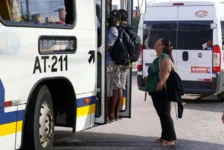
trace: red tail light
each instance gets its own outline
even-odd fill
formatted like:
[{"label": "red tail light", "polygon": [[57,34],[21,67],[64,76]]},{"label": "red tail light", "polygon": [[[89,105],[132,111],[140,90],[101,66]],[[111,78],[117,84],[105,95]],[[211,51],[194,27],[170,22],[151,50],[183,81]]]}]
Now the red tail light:
[{"label": "red tail light", "polygon": [[137,70],[142,70],[143,68],[143,45],[141,45],[140,49],[140,53],[139,60],[137,62],[136,66]]},{"label": "red tail light", "polygon": [[213,48],[213,52],[212,57],[213,55],[212,61],[213,59],[212,64],[212,68],[213,72],[220,72],[221,66],[221,50],[219,45],[214,45]]},{"label": "red tail light", "polygon": [[211,79],[204,79],[204,82],[211,82]]},{"label": "red tail light", "polygon": [[142,70],[143,68],[142,69],[142,64],[137,64],[136,66],[137,70]]}]

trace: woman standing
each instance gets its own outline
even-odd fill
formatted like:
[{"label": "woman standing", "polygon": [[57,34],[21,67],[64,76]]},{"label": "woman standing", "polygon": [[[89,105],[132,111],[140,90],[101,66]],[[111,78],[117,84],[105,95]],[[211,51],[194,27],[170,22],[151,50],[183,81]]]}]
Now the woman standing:
[{"label": "woman standing", "polygon": [[160,121],[162,129],[162,133],[160,138],[154,141],[157,143],[160,143],[161,146],[169,146],[174,145],[174,141],[176,140],[176,135],[172,118],[171,117],[171,102],[166,99],[165,88],[166,82],[170,74],[172,67],[173,60],[172,57],[172,52],[171,41],[165,38],[161,38],[155,43],[154,48],[157,54],[157,58],[153,61],[152,65],[149,67],[148,72],[149,74],[147,79],[150,86],[150,89],[149,94],[150,94],[152,98],[153,104],[160,119]]}]

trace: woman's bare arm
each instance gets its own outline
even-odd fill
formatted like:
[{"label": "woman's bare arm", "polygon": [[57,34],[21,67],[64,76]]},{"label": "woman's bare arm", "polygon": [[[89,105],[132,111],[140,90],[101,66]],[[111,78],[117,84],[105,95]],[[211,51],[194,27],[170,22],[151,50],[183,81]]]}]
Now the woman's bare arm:
[{"label": "woman's bare arm", "polygon": [[171,71],[172,63],[170,59],[169,58],[165,58],[161,60],[160,65],[160,70],[161,68],[160,73],[160,79],[159,83],[162,85],[164,85],[167,80],[169,76]]}]

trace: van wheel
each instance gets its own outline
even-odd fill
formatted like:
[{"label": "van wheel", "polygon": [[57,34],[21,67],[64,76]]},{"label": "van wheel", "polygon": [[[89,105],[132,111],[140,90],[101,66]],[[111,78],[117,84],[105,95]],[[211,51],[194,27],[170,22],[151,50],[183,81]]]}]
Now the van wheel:
[{"label": "van wheel", "polygon": [[[29,113],[26,122],[25,129],[30,127],[29,131],[25,131],[25,144],[24,142],[25,147],[23,148],[27,149],[26,148],[38,150],[51,150],[53,149],[54,129],[54,120],[53,107],[51,95],[49,90],[47,86],[40,86],[34,93],[31,102],[32,103],[30,109],[32,113],[26,112]],[[32,143],[27,143],[27,142],[31,142]],[[31,139],[26,139],[29,138]]]},{"label": "van wheel", "polygon": [[223,101],[224,101],[224,92],[221,93],[217,95],[218,100]]}]

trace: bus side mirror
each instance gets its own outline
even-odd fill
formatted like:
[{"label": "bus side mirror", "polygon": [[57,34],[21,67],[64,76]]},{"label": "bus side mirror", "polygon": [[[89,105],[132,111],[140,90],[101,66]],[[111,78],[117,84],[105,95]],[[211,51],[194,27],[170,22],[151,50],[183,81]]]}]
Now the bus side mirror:
[{"label": "bus side mirror", "polygon": [[213,23],[210,24],[210,29],[214,29],[217,28],[217,24]]},{"label": "bus side mirror", "polygon": [[146,12],[147,4],[146,0],[142,0],[140,8],[140,12],[141,14],[145,14]]}]

